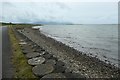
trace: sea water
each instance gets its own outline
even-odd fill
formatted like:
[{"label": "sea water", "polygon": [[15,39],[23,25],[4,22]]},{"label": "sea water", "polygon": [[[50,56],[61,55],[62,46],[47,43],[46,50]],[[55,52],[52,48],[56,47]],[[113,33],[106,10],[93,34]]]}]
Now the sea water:
[{"label": "sea water", "polygon": [[118,39],[119,41],[118,36],[118,25],[106,25],[108,24],[102,25],[102,24],[97,25],[93,24],[95,25],[89,24],[90,25],[86,24],[88,25],[45,25],[42,27],[40,27],[40,31],[47,36],[51,37],[57,40],[58,41],[60,41],[65,44],[69,46],[74,48],[75,49],[80,51],[89,56],[98,58],[103,61],[107,63],[111,63],[113,65],[118,66],[119,61],[120,61],[118,57]]}]

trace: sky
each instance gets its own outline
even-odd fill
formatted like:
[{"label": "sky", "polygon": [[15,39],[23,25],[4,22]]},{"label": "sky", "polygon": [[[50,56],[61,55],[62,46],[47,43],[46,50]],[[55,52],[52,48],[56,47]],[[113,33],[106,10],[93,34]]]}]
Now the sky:
[{"label": "sky", "polygon": [[117,24],[118,22],[118,4],[117,0],[111,0],[104,2],[106,0],[97,2],[94,1],[88,2],[88,0],[74,1],[68,2],[65,0],[66,1],[61,1],[55,2],[57,1],[51,1],[51,2],[47,0],[48,2],[41,1],[41,2],[32,1],[26,2],[12,2],[15,0],[9,0],[0,3],[2,9],[2,13],[0,13],[0,21],[7,22],[24,23],[39,23],[43,22],[54,23],[63,23],[80,24]]}]

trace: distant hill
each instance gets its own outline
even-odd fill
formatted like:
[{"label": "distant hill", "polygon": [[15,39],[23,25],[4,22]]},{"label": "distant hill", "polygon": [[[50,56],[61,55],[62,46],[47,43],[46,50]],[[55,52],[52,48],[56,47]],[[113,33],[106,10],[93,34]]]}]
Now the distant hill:
[{"label": "distant hill", "polygon": [[28,23],[10,23],[4,22],[0,22],[0,25],[40,25],[42,24],[38,24]]},{"label": "distant hill", "polygon": [[51,25],[55,25],[60,24],[58,25],[63,24],[72,24],[74,23],[66,22],[59,22],[47,21],[42,21],[38,22],[34,22],[33,24],[41,24],[45,25],[43,24]]},{"label": "distant hill", "polygon": [[13,24],[11,25],[22,24],[26,25],[24,24],[29,25],[27,24],[32,25],[45,25],[43,24],[50,25],[58,25],[62,24],[60,25],[65,24],[72,24],[74,23],[66,22],[59,22],[47,21],[41,21],[39,22],[27,23],[12,23],[4,22],[0,22],[0,24],[4,25],[8,25]]}]

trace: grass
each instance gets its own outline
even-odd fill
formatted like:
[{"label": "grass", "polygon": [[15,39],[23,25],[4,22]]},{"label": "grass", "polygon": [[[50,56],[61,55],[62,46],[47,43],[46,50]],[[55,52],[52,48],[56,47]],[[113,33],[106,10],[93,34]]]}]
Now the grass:
[{"label": "grass", "polygon": [[9,33],[10,39],[12,46],[13,57],[12,60],[15,70],[15,73],[14,78],[37,78],[37,77],[33,75],[32,70],[32,65],[31,67],[28,63],[27,65],[27,60],[22,52],[22,51],[18,43],[19,43],[19,42],[16,37],[16,35],[15,35],[13,30],[11,26],[9,26]]}]

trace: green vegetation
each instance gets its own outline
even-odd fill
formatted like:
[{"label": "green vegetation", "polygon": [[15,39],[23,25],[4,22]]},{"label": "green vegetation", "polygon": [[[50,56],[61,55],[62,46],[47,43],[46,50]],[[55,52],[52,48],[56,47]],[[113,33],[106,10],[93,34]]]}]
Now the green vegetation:
[{"label": "green vegetation", "polygon": [[11,23],[0,22],[0,25],[4,25],[2,26],[7,25],[12,25],[17,26],[15,25],[24,26],[41,26],[41,24],[32,24],[20,23],[13,23],[9,22]]},{"label": "green vegetation", "polygon": [[18,43],[19,43],[19,42],[16,37],[16,35],[15,35],[13,30],[11,26],[9,26],[9,34],[12,46],[13,56],[12,61],[15,68],[15,76],[13,77],[18,78],[37,78],[37,77],[33,75],[32,70],[32,66],[31,66],[27,64],[27,60],[22,52],[22,51]]},{"label": "green vegetation", "polygon": [[[11,25],[12,23],[8,23],[0,22],[1,25]],[[13,25],[14,25],[15,24],[13,24]]]}]

